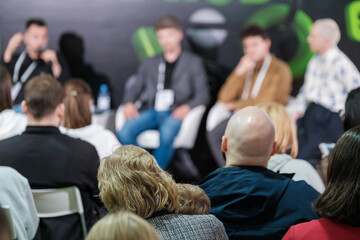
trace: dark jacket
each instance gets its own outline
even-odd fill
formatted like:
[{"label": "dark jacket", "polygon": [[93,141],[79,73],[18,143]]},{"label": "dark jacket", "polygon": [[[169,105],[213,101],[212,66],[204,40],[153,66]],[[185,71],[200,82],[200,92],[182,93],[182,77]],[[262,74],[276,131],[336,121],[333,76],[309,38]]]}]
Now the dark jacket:
[{"label": "dark jacket", "polygon": [[215,215],[219,220],[223,222],[227,233],[230,239],[281,239],[291,225],[315,219],[319,217],[312,207],[312,203],[320,194],[303,181],[296,182],[262,167],[238,166],[218,169],[207,176],[202,182],[200,186],[206,193],[211,201],[211,213]]}]

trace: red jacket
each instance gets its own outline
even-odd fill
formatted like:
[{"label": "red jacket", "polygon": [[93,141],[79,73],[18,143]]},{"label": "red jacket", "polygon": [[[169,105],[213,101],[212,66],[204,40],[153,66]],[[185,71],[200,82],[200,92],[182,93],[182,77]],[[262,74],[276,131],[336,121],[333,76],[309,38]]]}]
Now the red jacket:
[{"label": "red jacket", "polygon": [[346,240],[353,240],[360,239],[360,227],[355,227],[348,225],[332,221],[326,218],[322,218],[317,220],[313,220],[309,222],[298,224],[291,227],[286,234],[282,239],[285,240],[306,240],[310,239],[323,240],[339,240],[337,239]]}]

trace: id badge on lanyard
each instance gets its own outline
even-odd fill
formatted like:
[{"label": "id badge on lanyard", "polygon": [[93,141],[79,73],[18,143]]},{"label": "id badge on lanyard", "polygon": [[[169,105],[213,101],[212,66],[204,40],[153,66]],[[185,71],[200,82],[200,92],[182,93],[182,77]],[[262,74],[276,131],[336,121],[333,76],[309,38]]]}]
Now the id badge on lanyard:
[{"label": "id badge on lanyard", "polygon": [[158,77],[157,90],[155,98],[155,106],[154,106],[156,111],[167,111],[171,109],[169,108],[173,105],[175,96],[174,91],[170,89],[164,89],[165,79],[165,73],[166,67],[165,63],[162,59],[159,65]]}]

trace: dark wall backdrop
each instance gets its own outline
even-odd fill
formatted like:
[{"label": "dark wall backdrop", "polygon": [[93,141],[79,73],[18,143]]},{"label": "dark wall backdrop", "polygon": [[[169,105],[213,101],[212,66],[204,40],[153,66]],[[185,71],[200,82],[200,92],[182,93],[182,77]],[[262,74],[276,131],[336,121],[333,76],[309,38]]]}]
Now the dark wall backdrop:
[{"label": "dark wall backdrop", "polygon": [[[209,25],[208,28],[214,28],[225,29],[228,34],[225,40],[219,47],[217,63],[230,69],[234,67],[242,53],[238,38],[238,31],[251,20],[262,22],[270,28],[275,52],[290,63],[296,55],[300,56],[302,62],[306,62],[309,57],[307,45],[305,50],[305,35],[309,29],[309,22],[318,18],[329,17],[335,19],[342,29],[342,39],[339,46],[360,68],[359,41],[359,1],[335,0],[216,0],[0,0],[0,24],[1,54],[2,54],[10,37],[17,31],[23,31],[25,21],[31,17],[42,17],[48,22],[50,38],[49,48],[58,49],[58,40],[62,33],[66,31],[74,32],[83,37],[85,45],[85,61],[93,65],[97,72],[107,75],[111,81],[115,94],[115,103],[119,104],[122,97],[123,86],[127,78],[135,73],[140,60],[139,59],[131,39],[138,29],[145,26],[152,26],[158,17],[168,13],[177,16],[183,24],[185,31],[195,25],[189,22],[189,17],[197,10],[204,8],[213,8],[226,18],[226,23]],[[297,79],[301,79],[304,68],[297,64],[291,67]],[[189,43],[185,39],[184,48],[189,50]],[[199,28],[206,28],[206,22]],[[298,17],[300,11],[303,17]]]}]

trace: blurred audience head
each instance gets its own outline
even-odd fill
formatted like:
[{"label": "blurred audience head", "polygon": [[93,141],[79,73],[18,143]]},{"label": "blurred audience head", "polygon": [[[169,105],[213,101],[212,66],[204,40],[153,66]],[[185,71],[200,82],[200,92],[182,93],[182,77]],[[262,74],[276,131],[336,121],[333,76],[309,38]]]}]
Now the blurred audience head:
[{"label": "blurred audience head", "polygon": [[116,149],[113,154],[105,158],[101,161],[98,173],[99,188],[100,192],[100,197],[106,207],[111,213],[120,210],[126,210],[145,218],[152,216],[153,214],[162,210],[177,213],[179,208],[178,188],[171,175],[161,169],[152,155],[145,150],[139,147],[131,145],[125,145]]},{"label": "blurred audience head", "polygon": [[318,53],[322,54],[332,47],[336,46],[340,40],[341,36],[341,33],[339,27],[335,21],[329,18],[325,18],[327,19],[319,19],[315,21],[311,30],[310,34],[307,39],[308,42],[311,50]]},{"label": "blurred audience head", "polygon": [[226,158],[226,166],[235,166],[239,165],[258,166],[267,167],[270,156],[274,154],[276,150],[276,142],[274,141],[275,133],[274,126],[269,116],[264,111],[257,107],[247,107],[240,110],[231,117],[227,125],[222,142],[222,151],[225,152]]},{"label": "blurred audience head", "polygon": [[166,15],[157,20],[155,24],[155,29],[158,41],[160,45],[163,49],[164,53],[171,52],[175,50],[176,49],[181,48],[181,42],[183,38],[183,34],[181,24],[179,20],[175,17],[171,15]]},{"label": "blurred audience head", "polygon": [[65,113],[63,125],[65,127],[74,129],[83,127],[87,126],[91,124],[92,115],[90,107],[93,103],[91,89],[87,83],[81,79],[71,79],[64,85],[65,95],[64,101],[65,107]]},{"label": "blurred audience head", "polygon": [[359,108],[360,102],[360,88],[356,88],[349,92],[345,104],[344,123],[343,121],[344,126],[344,130],[346,131],[356,126],[360,125],[360,106]]},{"label": "blurred audience head", "polygon": [[211,206],[210,200],[203,190],[199,187],[194,185],[188,184],[177,184],[179,191],[179,200],[180,204],[179,213],[181,214],[192,215],[196,215],[209,214],[210,212],[210,204]]},{"label": "blurred audience head", "polygon": [[13,105],[11,96],[11,92],[12,82],[11,77],[9,73],[6,68],[0,65],[0,112],[6,109],[11,109]]},{"label": "blurred audience head", "polygon": [[298,143],[297,139],[296,126],[294,122],[284,106],[278,103],[272,102],[265,103],[261,103],[256,106],[265,111],[269,116],[274,124],[275,130],[275,140],[277,144],[276,153],[281,154],[288,153],[292,158],[296,158],[298,151]]},{"label": "blurred audience head", "polygon": [[271,45],[271,41],[266,32],[264,29],[256,25],[251,25],[246,27],[241,31],[240,36],[242,43],[244,52],[244,56],[248,57],[251,61],[258,62],[263,61],[265,57],[269,54]]},{"label": "blurred audience head", "polygon": [[337,142],[333,151],[330,155],[327,173],[327,182],[326,189],[314,203],[314,207],[322,216],[333,220],[339,222],[358,227],[360,226],[360,144],[360,127],[356,127],[346,131]]},{"label": "blurred audience head", "polygon": [[111,213],[107,215],[97,222],[91,229],[86,239],[87,240],[150,240],[160,240],[160,238],[153,227],[147,221],[140,217],[132,213],[124,211],[120,211],[115,213]]},{"label": "blurred audience head", "polygon": [[35,119],[39,120],[45,117],[55,113],[59,114],[58,118],[62,118],[64,109],[63,102],[64,92],[63,88],[59,82],[49,74],[42,74],[33,78],[26,84],[24,92],[24,96],[25,100],[22,102],[23,108],[24,113],[28,114]]}]

